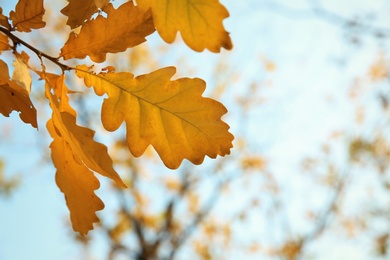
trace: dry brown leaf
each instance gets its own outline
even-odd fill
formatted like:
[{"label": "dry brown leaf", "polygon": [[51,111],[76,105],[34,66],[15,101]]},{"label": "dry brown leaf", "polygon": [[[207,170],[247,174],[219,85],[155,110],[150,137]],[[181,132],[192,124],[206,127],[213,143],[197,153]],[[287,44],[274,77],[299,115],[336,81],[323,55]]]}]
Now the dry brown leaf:
[{"label": "dry brown leaf", "polygon": [[89,87],[94,87],[96,94],[101,96],[107,93],[108,97],[104,101],[102,107],[102,121],[105,128],[110,131],[116,131],[125,120],[126,124],[128,146],[133,155],[137,157],[141,156],[151,143],[167,167],[174,169],[178,167],[183,159],[187,159],[196,164],[201,164],[206,155],[214,159],[218,155],[223,156],[230,153],[232,146],[233,135],[228,132],[229,126],[220,119],[228,111],[222,104],[214,100],[202,97],[202,93],[205,89],[205,82],[198,78],[191,79],[183,78],[174,81],[170,80],[177,70],[173,67],[167,67],[148,74],[135,77],[130,73],[101,73],[97,75],[90,73],[87,66],[83,65],[76,68],[77,76],[84,79],[85,84]]},{"label": "dry brown leaf", "polygon": [[31,101],[28,93],[25,89],[9,78],[8,66],[4,61],[0,60],[0,111],[4,116],[8,117],[12,111],[18,111],[21,113],[19,115],[23,122],[31,124],[33,127],[37,128],[37,119],[36,110]]},{"label": "dry brown leaf", "polygon": [[54,91],[54,95],[59,101],[59,111],[61,112],[65,112],[69,113],[75,117],[76,117],[77,114],[75,110],[70,106],[69,101],[68,93],[70,92],[68,88],[65,84],[65,75],[59,75],[48,73],[40,73],[41,77],[47,81],[49,85],[53,90]]},{"label": "dry brown leaf", "polygon": [[[55,104],[51,106],[53,110],[53,118],[56,117],[60,119],[63,117],[61,113],[69,114],[74,119],[68,119],[67,121],[61,120],[62,124],[61,126],[56,126],[58,130],[62,133],[62,137],[71,145],[75,155],[77,157],[90,169],[104,176],[112,179],[121,187],[127,187],[113,168],[112,161],[107,152],[107,147],[100,143],[93,141],[94,131],[87,128],[81,127],[76,125],[76,116],[71,113],[66,106],[62,105],[62,108],[55,99],[50,99],[50,102]],[[60,101],[64,103],[67,98],[61,97]],[[62,80],[66,79],[62,76]],[[53,85],[50,81],[49,85]],[[61,112],[61,110],[65,111]]]},{"label": "dry brown leaf", "polygon": [[71,33],[68,40],[61,50],[60,58],[62,56],[65,60],[73,58],[83,59],[88,55],[94,62],[101,62],[105,61],[107,53],[115,53],[124,51],[141,43],[147,40],[144,38],[155,31],[155,30],[150,12],[142,12],[130,2],[126,2],[117,9],[113,8],[112,4],[107,5],[104,10],[107,14],[107,19],[100,15],[94,20],[90,20],[83,25],[79,34]]},{"label": "dry brown leaf", "polygon": [[17,31],[24,32],[29,32],[33,29],[37,29],[45,27],[46,23],[43,21],[43,17],[45,10],[43,4],[43,0],[20,0],[16,6],[15,11],[10,11],[10,19],[12,20],[13,26]]}]

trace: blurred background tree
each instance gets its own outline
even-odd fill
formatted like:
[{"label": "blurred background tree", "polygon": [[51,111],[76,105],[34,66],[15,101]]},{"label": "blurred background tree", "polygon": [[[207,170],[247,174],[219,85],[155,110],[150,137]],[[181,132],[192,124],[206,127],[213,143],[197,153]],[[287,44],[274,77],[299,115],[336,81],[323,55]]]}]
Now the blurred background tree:
[{"label": "blurred background tree", "polygon": [[[54,206],[58,201],[64,205],[62,195],[56,189],[47,147],[49,143],[44,127],[48,117],[46,105],[39,93],[34,98],[41,120],[38,134],[10,118],[0,118],[1,133],[0,154],[5,166],[0,166],[0,194],[7,194],[15,187],[11,197],[1,202],[0,209],[4,216],[0,226],[0,241],[19,241],[18,248],[27,248],[34,238],[68,236],[69,249],[63,249],[56,243],[51,250],[64,253],[37,252],[39,247],[27,252],[41,256],[54,256],[64,259],[328,259],[388,259],[390,229],[389,128],[390,44],[390,2],[383,0],[374,2],[345,0],[237,1],[222,1],[232,16],[224,22],[235,43],[233,51],[216,55],[209,53],[193,53],[179,40],[169,46],[153,35],[147,43],[119,55],[109,55],[109,60],[100,66],[111,65],[120,70],[132,71],[136,75],[170,64],[178,67],[179,76],[201,77],[208,83],[208,95],[221,101],[230,109],[225,119],[231,126],[236,139],[231,156],[206,161],[201,167],[185,163],[176,171],[166,170],[151,149],[144,158],[134,159],[127,150],[123,132],[107,136],[98,119],[100,99],[92,95],[89,89],[80,89],[75,78],[68,77],[68,87],[84,94],[74,94],[72,101],[78,109],[83,124],[98,129],[98,138],[108,145],[116,167],[130,189],[121,190],[104,181],[99,193],[107,207],[99,216],[102,222],[86,237],[79,237],[71,231],[65,206]],[[53,194],[56,200],[35,205],[35,209],[46,209],[46,215],[56,212],[66,221],[59,225],[30,221],[25,225],[39,225],[39,231],[48,226],[48,231],[27,236],[27,228],[6,228],[18,208],[12,208],[10,203],[28,211],[26,195],[34,193],[33,201],[43,197],[45,185],[51,185],[46,194]],[[28,41],[55,56],[69,33],[64,16],[57,14],[67,1],[46,2],[48,27],[33,33]],[[11,259],[12,254],[0,245],[0,259]],[[32,87],[41,88],[42,82],[35,81]],[[28,158],[23,166],[14,161]],[[61,229],[61,233],[51,233],[51,229]],[[53,33],[60,36],[53,41]]]}]

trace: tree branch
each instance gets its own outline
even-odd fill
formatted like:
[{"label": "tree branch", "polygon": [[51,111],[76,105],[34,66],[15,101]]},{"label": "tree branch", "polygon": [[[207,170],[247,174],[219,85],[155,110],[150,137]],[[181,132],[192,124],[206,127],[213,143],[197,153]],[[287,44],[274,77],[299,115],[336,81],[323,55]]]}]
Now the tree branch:
[{"label": "tree branch", "polygon": [[68,70],[70,70],[75,69],[71,67],[61,63],[62,62],[59,62],[57,58],[50,56],[43,52],[32,46],[28,43],[11,33],[11,31],[5,28],[0,26],[0,32],[4,33],[6,35],[13,41],[14,45],[21,44],[26,47],[32,51],[39,57],[43,57],[47,59],[55,64],[60,67],[63,71]]}]

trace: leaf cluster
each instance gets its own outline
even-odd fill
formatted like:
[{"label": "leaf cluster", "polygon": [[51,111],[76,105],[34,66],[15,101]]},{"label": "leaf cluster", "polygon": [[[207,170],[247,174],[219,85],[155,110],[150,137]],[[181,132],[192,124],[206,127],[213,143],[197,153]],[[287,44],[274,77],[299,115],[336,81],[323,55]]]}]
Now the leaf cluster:
[{"label": "leaf cluster", "polygon": [[[104,128],[109,131],[116,131],[125,121],[127,145],[130,151],[136,157],[142,156],[148,146],[152,145],[168,168],[177,169],[185,158],[195,164],[201,164],[206,155],[212,158],[229,154],[232,147],[233,136],[229,131],[229,126],[220,119],[228,111],[220,102],[202,96],[206,86],[205,82],[198,78],[183,78],[171,80],[177,69],[173,67],[166,67],[145,75],[135,76],[129,72],[116,72],[114,67],[108,66],[98,73],[93,72],[92,66],[80,64],[73,68],[65,64],[61,60],[82,59],[88,57],[93,61],[99,63],[106,61],[106,54],[122,52],[146,41],[146,37],[156,31],[168,43],[172,43],[179,31],[186,45],[196,51],[209,50],[213,52],[219,52],[221,48],[232,49],[231,40],[222,23],[228,15],[227,9],[216,0],[138,0],[136,5],[131,0],[115,8],[109,0],[70,0],[60,13],[68,17],[67,24],[73,30],[61,49],[58,57],[49,56],[23,40],[15,33],[27,33],[34,29],[44,28],[47,22],[43,19],[45,11],[43,0],[19,0],[12,12],[5,16],[0,6],[0,51],[5,52],[12,51],[15,58],[12,77],[10,76],[7,63],[0,59],[0,113],[8,117],[12,111],[17,111],[22,121],[38,129],[37,112],[30,97],[32,80],[30,73],[36,73],[45,83],[44,93],[52,111],[51,117],[46,124],[49,134],[54,139],[50,146],[52,160],[56,169],[56,183],[65,196],[70,213],[73,229],[81,234],[87,234],[98,220],[95,212],[104,208],[104,203],[94,194],[100,183],[93,173],[98,173],[113,180],[120,187],[125,189],[126,185],[115,170],[106,146],[94,140],[95,131],[77,124],[77,111],[70,106],[69,99],[70,90],[65,84],[66,75],[72,72],[84,81],[85,86],[93,89],[98,96],[108,96],[102,101],[101,118]],[[29,63],[29,54],[17,51],[21,44],[41,60],[41,68],[33,68]],[[46,71],[45,61],[57,64],[62,70],[62,74],[58,75]]]}]

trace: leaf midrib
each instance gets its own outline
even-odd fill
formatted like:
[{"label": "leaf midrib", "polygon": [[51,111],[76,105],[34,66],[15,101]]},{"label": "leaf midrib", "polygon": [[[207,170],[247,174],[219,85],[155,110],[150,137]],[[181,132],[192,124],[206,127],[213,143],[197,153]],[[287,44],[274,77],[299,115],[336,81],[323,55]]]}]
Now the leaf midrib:
[{"label": "leaf midrib", "polygon": [[[86,71],[80,69],[76,69],[82,71],[90,75],[97,77],[102,80],[107,82],[112,85],[133,96],[145,102],[157,107],[161,110],[163,110],[177,117],[191,125],[197,129],[202,133],[208,137],[208,138],[217,139],[217,138],[211,136],[198,127],[197,125],[183,117],[169,110],[158,105],[158,104],[162,103],[160,102],[156,104],[135,94],[127,89],[119,85],[118,85],[105,77],[103,77],[98,74],[92,74]],[[145,88],[150,85],[157,80],[158,79],[151,81]]]}]

